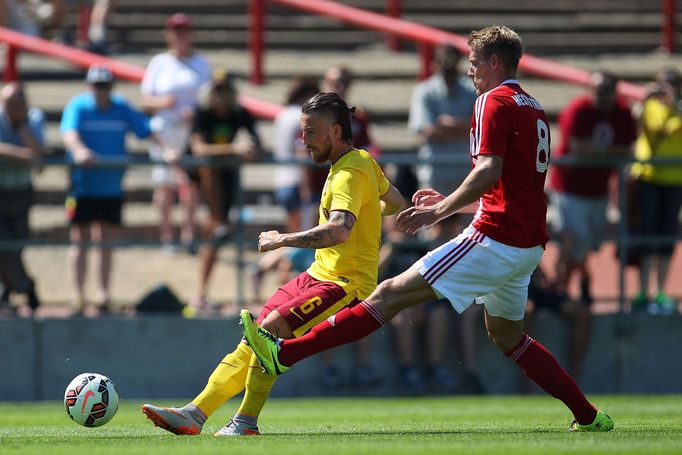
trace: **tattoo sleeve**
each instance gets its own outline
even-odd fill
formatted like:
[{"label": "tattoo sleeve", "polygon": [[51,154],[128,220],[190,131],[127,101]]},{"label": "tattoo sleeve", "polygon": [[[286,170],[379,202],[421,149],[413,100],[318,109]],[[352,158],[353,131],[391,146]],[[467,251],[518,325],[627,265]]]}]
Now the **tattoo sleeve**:
[{"label": "tattoo sleeve", "polygon": [[288,246],[315,249],[330,247],[344,242],[348,239],[357,218],[350,212],[344,211],[332,211],[328,222],[305,231],[289,234],[285,234],[285,243]]}]

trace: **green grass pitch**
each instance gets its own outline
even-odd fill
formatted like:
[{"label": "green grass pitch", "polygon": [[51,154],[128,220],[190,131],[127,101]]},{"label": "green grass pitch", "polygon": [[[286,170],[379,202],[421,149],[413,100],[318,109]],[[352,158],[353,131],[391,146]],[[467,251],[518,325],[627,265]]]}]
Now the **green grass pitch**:
[{"label": "green grass pitch", "polygon": [[263,437],[215,438],[211,434],[220,427],[237,405],[231,401],[207,422],[203,434],[198,437],[177,437],[154,427],[140,412],[141,402],[123,400],[116,416],[109,424],[97,429],[84,428],[70,422],[60,402],[22,403],[0,403],[0,454],[147,454],[151,453],[276,455],[283,454],[307,455],[378,454],[541,454],[615,454],[682,453],[682,396],[596,396],[592,399],[613,417],[616,423],[615,431],[607,434],[573,434],[566,431],[572,419],[560,402],[545,396],[501,397],[470,397],[317,399],[313,400],[273,399],[268,403],[260,422]]}]

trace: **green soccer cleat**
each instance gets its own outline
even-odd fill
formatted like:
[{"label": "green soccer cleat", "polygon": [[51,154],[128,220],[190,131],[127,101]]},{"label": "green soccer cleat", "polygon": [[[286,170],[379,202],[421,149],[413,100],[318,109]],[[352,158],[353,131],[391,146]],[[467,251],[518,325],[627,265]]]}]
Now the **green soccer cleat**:
[{"label": "green soccer cleat", "polygon": [[574,432],[606,432],[611,431],[614,427],[614,420],[605,413],[599,410],[594,420],[591,424],[587,425],[583,425],[579,424],[575,419],[568,430]]},{"label": "green soccer cleat", "polygon": [[286,372],[290,367],[284,365],[279,362],[278,357],[279,347],[277,338],[269,332],[256,324],[254,318],[248,310],[242,309],[240,313],[241,322],[244,336],[252,350],[259,360],[264,370],[270,375],[277,376]]}]

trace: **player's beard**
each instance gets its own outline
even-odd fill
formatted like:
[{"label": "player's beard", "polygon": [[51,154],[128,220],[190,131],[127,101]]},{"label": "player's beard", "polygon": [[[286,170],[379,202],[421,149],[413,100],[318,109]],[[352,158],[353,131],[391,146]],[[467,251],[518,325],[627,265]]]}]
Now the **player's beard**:
[{"label": "player's beard", "polygon": [[310,148],[310,153],[313,160],[316,164],[322,164],[328,161],[331,154],[331,150],[332,148],[330,139],[327,137],[324,142],[321,148],[313,147],[315,148]]}]

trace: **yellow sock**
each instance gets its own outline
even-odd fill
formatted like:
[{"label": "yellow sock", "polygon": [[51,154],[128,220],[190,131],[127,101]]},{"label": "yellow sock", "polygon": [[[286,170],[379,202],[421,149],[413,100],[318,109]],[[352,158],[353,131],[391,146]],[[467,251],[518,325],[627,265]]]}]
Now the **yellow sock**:
[{"label": "yellow sock", "polygon": [[218,408],[230,398],[241,392],[244,388],[246,381],[249,363],[253,354],[251,349],[241,341],[233,353],[227,354],[210,376],[204,390],[191,402],[208,416],[212,415]]},{"label": "yellow sock", "polygon": [[273,386],[276,380],[276,376],[272,376],[263,372],[257,357],[253,355],[250,362],[248,374],[246,380],[246,389],[245,394],[237,414],[241,414],[257,418],[262,410]]}]

